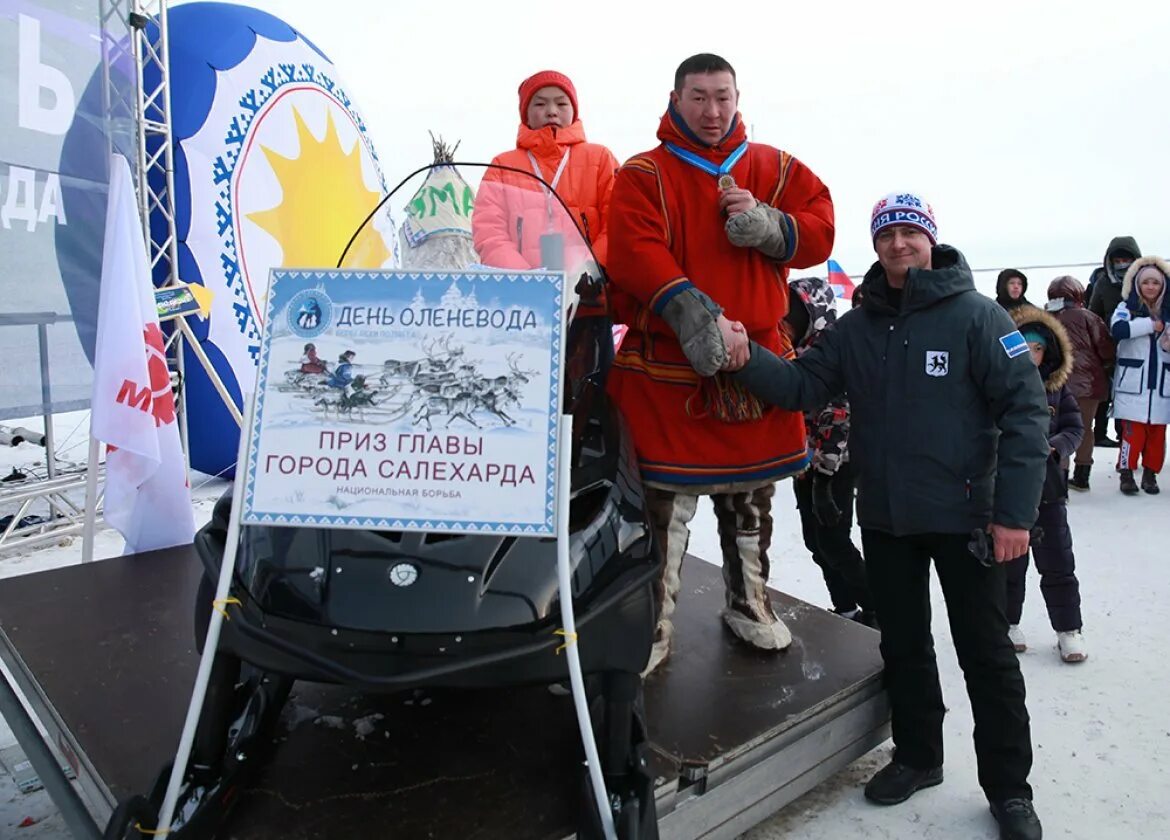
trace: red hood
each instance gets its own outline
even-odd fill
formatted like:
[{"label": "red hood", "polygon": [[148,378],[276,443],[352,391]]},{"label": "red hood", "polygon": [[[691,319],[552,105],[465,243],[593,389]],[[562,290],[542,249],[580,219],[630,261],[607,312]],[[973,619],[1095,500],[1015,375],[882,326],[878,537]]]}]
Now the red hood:
[{"label": "red hood", "polygon": [[517,138],[517,148],[531,151],[538,156],[559,156],[562,148],[586,142],[585,132],[581,120],[575,120],[568,127],[560,128],[553,126],[545,126],[539,129],[531,129],[522,123],[519,128]]},{"label": "red hood", "polygon": [[719,143],[712,145],[705,144],[694,135],[674,108],[671,105],[661,119],[657,134],[658,139],[665,143],[670,143],[696,153],[709,160],[719,163],[747,139],[747,134],[742,117],[737,111],[730,131]]}]

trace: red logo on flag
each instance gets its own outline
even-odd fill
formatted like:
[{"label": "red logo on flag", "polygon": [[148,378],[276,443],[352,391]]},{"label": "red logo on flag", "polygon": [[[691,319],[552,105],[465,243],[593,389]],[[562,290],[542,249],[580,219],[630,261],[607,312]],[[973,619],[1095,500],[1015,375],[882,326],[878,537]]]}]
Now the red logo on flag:
[{"label": "red logo on flag", "polygon": [[150,380],[148,387],[139,387],[138,384],[128,379],[124,380],[116,397],[117,402],[152,414],[156,427],[173,423],[175,419],[175,407],[165,355],[162,333],[157,324],[151,323],[145,326],[143,336]]}]

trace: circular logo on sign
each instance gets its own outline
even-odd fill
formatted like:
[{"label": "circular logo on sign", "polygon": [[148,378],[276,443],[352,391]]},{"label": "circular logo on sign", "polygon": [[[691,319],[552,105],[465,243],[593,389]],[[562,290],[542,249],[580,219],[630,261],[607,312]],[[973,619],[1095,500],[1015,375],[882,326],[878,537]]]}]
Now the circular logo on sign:
[{"label": "circular logo on sign", "polygon": [[417,579],[419,573],[417,567],[409,563],[400,563],[390,568],[388,575],[391,582],[395,585],[401,587],[411,586]]},{"label": "circular logo on sign", "polygon": [[332,301],[323,291],[316,289],[306,289],[296,294],[289,303],[287,310],[288,325],[292,333],[303,338],[314,338],[322,334],[330,324],[332,313]]}]

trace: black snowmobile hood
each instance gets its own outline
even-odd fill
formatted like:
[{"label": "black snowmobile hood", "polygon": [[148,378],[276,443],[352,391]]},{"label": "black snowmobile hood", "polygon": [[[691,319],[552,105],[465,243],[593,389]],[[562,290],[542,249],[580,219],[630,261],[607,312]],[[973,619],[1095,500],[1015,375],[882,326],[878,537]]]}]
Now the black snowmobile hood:
[{"label": "black snowmobile hood", "polygon": [[1121,286],[1125,275],[1115,276],[1110,269],[1110,259],[1121,252],[1127,254],[1135,260],[1142,257],[1142,253],[1134,237],[1130,236],[1119,236],[1111,240],[1103,258],[1103,266],[1105,274],[1114,285]]},{"label": "black snowmobile hood", "polygon": [[[973,274],[961,252],[949,245],[939,244],[932,249],[932,269],[910,269],[903,291],[902,310],[907,311],[927,308],[949,297],[975,290]],[[890,286],[884,270],[879,262],[875,262],[867,272],[864,279],[866,290],[861,306],[866,310],[886,314],[897,314],[898,310],[889,301]]]}]

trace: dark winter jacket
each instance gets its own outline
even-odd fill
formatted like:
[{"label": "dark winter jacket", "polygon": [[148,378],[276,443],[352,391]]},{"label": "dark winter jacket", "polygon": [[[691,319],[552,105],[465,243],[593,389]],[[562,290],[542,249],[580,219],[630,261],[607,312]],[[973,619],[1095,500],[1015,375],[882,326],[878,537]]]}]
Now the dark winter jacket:
[{"label": "dark winter jacket", "polygon": [[1050,503],[1067,499],[1067,485],[1066,476],[1070,458],[1082,442],[1085,431],[1082,417],[1075,397],[1067,384],[1075,368],[1073,345],[1067,332],[1055,317],[1034,307],[1017,307],[1011,314],[1021,332],[1025,334],[1033,330],[1045,337],[1046,350],[1038,371],[1044,385],[1050,417],[1048,436],[1050,450],[1042,502]]},{"label": "dark winter jacket", "polygon": [[1090,274],[1088,282],[1085,287],[1085,291],[1083,297],[1084,304],[1087,309],[1092,299],[1093,293],[1097,283],[1105,277],[1105,269],[1101,266],[1097,266]]},{"label": "dark winter jacket", "polygon": [[[996,292],[996,302],[1009,311],[1020,306],[1031,305],[1026,296],[1028,285],[1027,277],[1020,270],[1008,268],[1001,271],[997,277]],[[1020,297],[1014,299],[1009,296],[1007,289],[1007,283],[1013,279],[1020,280],[1022,287]]]},{"label": "dark winter jacket", "polygon": [[1072,345],[1074,364],[1066,386],[1076,399],[1104,400],[1109,398],[1110,382],[1115,354],[1115,347],[1107,325],[1100,317],[1083,308],[1084,295],[1079,280],[1066,274],[1053,280],[1047,291],[1049,302],[1045,308],[1064,328]]},{"label": "dark winter jacket", "polygon": [[1142,255],[1134,237],[1125,236],[1112,239],[1106,251],[1103,263],[1103,273],[1093,287],[1093,291],[1088,308],[1108,323],[1122,298],[1121,288],[1124,276],[1117,276],[1111,270],[1110,261],[1114,256],[1127,255],[1134,259],[1140,258]]},{"label": "dark winter jacket", "polygon": [[762,399],[791,410],[814,408],[847,390],[853,416],[850,447],[851,462],[858,477],[858,519],[861,526],[900,535],[923,533],[966,533],[993,523],[1029,530],[1035,522],[1048,450],[1048,414],[1042,385],[1014,323],[1002,308],[976,291],[971,271],[959,250],[941,244],[933,249],[932,270],[911,269],[896,308],[884,270],[876,263],[866,275],[863,306],[841,316],[801,358],[789,363],[753,344],[749,362],[736,377]]},{"label": "dark winter jacket", "polygon": [[[849,403],[843,395],[831,400],[819,409],[805,413],[805,419],[811,470],[827,475],[834,475],[841,465],[848,462],[848,443],[850,420]],[[798,356],[807,351],[824,329],[836,322],[837,315],[833,290],[826,279],[812,277],[789,280],[789,313],[785,318],[797,332],[791,337]]]}]

